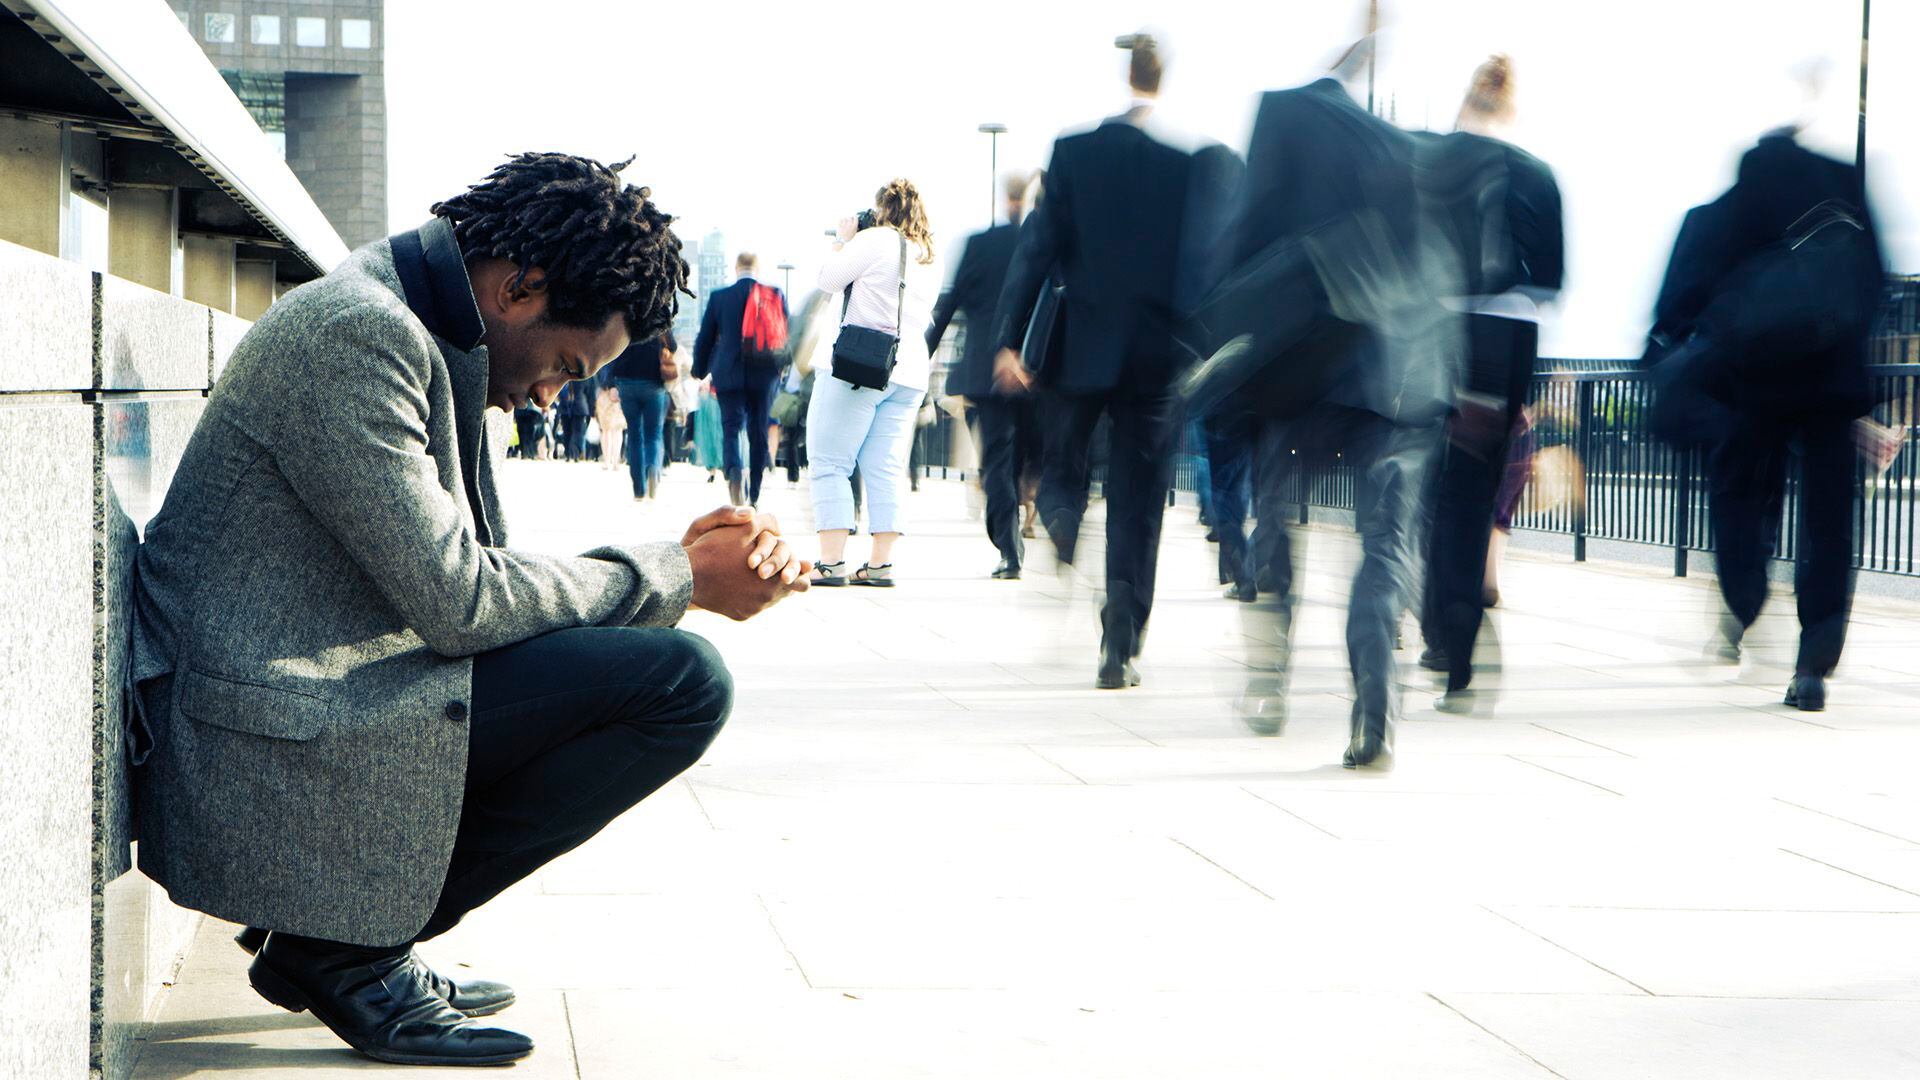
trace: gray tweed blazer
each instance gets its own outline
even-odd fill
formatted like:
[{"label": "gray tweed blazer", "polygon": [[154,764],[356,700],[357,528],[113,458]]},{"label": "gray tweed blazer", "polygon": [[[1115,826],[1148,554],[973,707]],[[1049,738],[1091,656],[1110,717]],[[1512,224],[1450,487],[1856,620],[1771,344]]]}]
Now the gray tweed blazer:
[{"label": "gray tweed blazer", "polygon": [[[691,597],[690,565],[677,542],[597,549],[569,559],[508,549],[483,424],[488,368],[485,346],[465,350],[432,332],[406,301],[390,240],[360,248],[333,274],[288,293],[245,334],[212,396],[137,558],[132,671],[139,865],[179,903],[234,922],[370,946],[407,942],[425,924],[439,895],[463,802],[473,655],[559,629],[587,625],[674,625]],[[420,233],[449,251],[451,231],[436,220]]]}]

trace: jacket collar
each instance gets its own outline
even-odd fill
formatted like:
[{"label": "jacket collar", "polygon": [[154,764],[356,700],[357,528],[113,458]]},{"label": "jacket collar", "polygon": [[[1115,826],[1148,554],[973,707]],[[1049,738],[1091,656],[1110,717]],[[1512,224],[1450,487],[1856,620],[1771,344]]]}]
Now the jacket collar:
[{"label": "jacket collar", "polygon": [[392,254],[407,305],[430,332],[463,352],[473,352],[480,344],[486,330],[451,223],[436,215],[420,227],[391,237]]}]

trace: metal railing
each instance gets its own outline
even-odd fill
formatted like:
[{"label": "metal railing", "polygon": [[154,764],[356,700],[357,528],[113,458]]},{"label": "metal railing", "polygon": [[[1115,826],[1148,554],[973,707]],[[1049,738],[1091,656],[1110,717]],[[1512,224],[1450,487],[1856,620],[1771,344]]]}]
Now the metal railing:
[{"label": "metal railing", "polygon": [[[1615,363],[1543,361],[1529,394],[1535,445],[1534,470],[1514,516],[1514,527],[1571,536],[1575,560],[1584,560],[1589,539],[1671,547],[1676,575],[1686,574],[1689,553],[1714,551],[1703,452],[1676,448],[1653,437],[1647,428],[1652,389],[1643,372]],[[1862,570],[1920,576],[1920,367],[1920,363],[1871,366],[1876,406],[1870,417],[1898,438],[1898,449],[1884,471],[1857,457],[1854,484],[1855,566]],[[1309,506],[1351,511],[1354,493],[1351,471],[1337,461],[1330,467],[1289,477],[1283,499],[1300,505],[1303,519]],[[922,429],[921,461],[927,470],[966,475],[973,465],[951,457],[954,421],[942,412],[934,424]],[[1800,482],[1797,458],[1790,458],[1780,526],[1773,542],[1776,559],[1792,559],[1797,545]],[[1175,491],[1192,493],[1197,479],[1195,448],[1183,437],[1175,470]]]}]

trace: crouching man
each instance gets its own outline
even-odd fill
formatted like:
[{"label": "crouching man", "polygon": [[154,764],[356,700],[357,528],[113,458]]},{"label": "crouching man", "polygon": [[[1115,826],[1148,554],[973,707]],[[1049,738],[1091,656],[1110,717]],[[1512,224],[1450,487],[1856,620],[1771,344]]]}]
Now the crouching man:
[{"label": "crouching man", "polygon": [[743,620],[806,585],[808,566],[789,550],[771,519],[728,507],[695,520],[681,539],[554,557],[509,548],[488,449],[484,409],[540,404],[670,323],[688,274],[668,218],[612,167],[564,154],[523,154],[463,194],[436,205],[426,226],[361,248],[329,276],[288,293],[244,336],[211,398],[137,560],[132,719],[141,867],[183,905],[247,925],[251,985],[276,1006],[311,1011],[351,1046],[379,1060],[412,1064],[491,1065],[530,1054],[528,1037],[472,1020],[511,1005],[514,992],[499,983],[456,982],[427,969],[412,948],[583,841],[697,761],[730,712],[731,678],[710,644],[673,627],[691,605]]}]

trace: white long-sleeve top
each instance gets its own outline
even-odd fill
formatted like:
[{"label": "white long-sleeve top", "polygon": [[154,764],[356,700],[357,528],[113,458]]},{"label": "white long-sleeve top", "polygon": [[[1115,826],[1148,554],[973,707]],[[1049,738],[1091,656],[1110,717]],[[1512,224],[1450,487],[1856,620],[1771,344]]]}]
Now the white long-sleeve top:
[{"label": "white long-sleeve top", "polygon": [[821,268],[818,283],[820,289],[839,294],[851,283],[853,291],[842,315],[842,325],[854,325],[894,333],[896,304],[900,311],[900,343],[891,384],[924,390],[928,387],[930,362],[925,337],[941,285],[935,266],[918,262],[921,254],[918,245],[908,241],[905,298],[899,296],[900,233],[893,228],[881,226],[860,231]]}]

